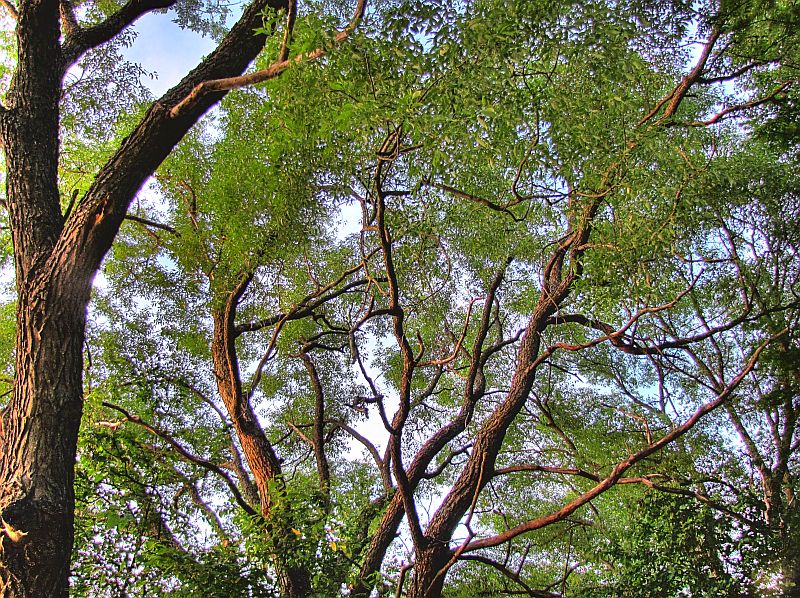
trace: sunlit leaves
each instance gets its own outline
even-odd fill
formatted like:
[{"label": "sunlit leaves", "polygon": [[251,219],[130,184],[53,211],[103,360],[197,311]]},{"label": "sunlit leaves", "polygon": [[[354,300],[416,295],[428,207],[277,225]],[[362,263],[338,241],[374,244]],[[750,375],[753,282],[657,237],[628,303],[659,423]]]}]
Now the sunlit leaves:
[{"label": "sunlit leaves", "polygon": [[[776,445],[767,421],[789,421],[795,401],[797,274],[797,180],[786,144],[755,140],[736,120],[709,128],[698,123],[742,96],[726,87],[727,77],[752,52],[781,67],[752,66],[737,81],[746,93],[760,94],[791,70],[788,26],[768,53],[761,20],[746,28],[753,6],[717,16],[713,6],[674,2],[558,3],[522,0],[506,3],[387,2],[373,7],[350,40],[318,62],[300,64],[261,88],[234,93],[161,167],[150,197],[143,195],[106,266],[108,286],[97,306],[88,414],[96,426],[86,446],[102,456],[94,465],[87,447],[80,463],[89,488],[108,483],[110,504],[153,504],[183,535],[192,558],[148,540],[145,558],[184,591],[218,565],[228,576],[240,571],[243,594],[270,582],[274,553],[309,572],[320,592],[331,596],[357,575],[358,557],[380,513],[384,479],[344,428],[368,429],[380,461],[400,389],[409,388],[409,412],[399,433],[407,463],[439,427],[466,413],[464,429],[437,454],[413,496],[426,506],[446,494],[475,449],[473,435],[497,413],[520,373],[520,339],[535,310],[549,314],[529,332],[541,351],[530,390],[503,436],[491,482],[475,496],[470,530],[479,537],[552,512],[599,484],[620,463],[672,431],[734,380],[755,348],[787,326],[792,334],[768,350],[725,407],[627,471],[625,482],[553,527],[514,540],[506,560],[536,589],[630,593],[725,592],[749,584],[753,568],[779,567],[768,559],[740,562],[733,544],[778,542],[760,533],[753,457],[745,457],[729,414],[739,415],[759,449]],[[221,405],[211,353],[213,317],[234,306],[237,314],[232,337],[243,391],[282,462],[285,477],[273,481],[275,506],[270,522],[243,517],[220,482],[168,451],[168,443],[99,406],[116,402],[172,435],[187,450],[236,470],[228,416]],[[289,51],[296,54],[318,46],[347,14],[345,2],[332,13],[303,5]],[[691,93],[668,106],[714,26],[726,36]],[[152,536],[100,507],[89,513],[106,532],[106,550],[117,537]],[[791,94],[746,115],[770,127],[793,125]],[[185,531],[187,520],[222,527],[239,553],[216,541],[201,542]],[[328,484],[317,474],[312,434],[321,432],[332,470]],[[280,46],[284,14],[266,15],[263,30],[272,53]],[[453,568],[454,596],[484,571],[473,563]],[[187,498],[187,479],[213,503],[208,511]],[[565,280],[569,288],[550,306],[546,292]],[[314,360],[322,393],[315,388],[303,358]],[[649,483],[681,497],[674,500],[643,490]],[[163,473],[150,487],[135,490],[138,478]],[[498,572],[485,587],[506,588]],[[571,242],[577,230],[587,233],[580,247]],[[689,552],[702,564],[688,567]]]}]

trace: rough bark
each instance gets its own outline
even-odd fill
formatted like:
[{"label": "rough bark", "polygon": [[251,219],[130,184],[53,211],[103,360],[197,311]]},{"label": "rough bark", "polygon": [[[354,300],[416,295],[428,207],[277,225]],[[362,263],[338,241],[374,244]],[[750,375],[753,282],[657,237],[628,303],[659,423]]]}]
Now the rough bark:
[{"label": "rough bark", "polygon": [[57,184],[60,71],[59,54],[58,2],[27,2],[21,7],[18,24],[19,64],[8,99],[9,107],[0,117],[0,128],[7,160],[7,204],[14,248],[17,285],[16,378],[13,395],[0,420],[0,518],[4,530],[0,555],[0,594],[7,596],[66,596],[70,552],[73,540],[72,514],[74,509],[73,470],[82,405],[81,401],[82,343],[90,281],[75,280],[48,258],[63,227]]},{"label": "rough bark", "polygon": [[6,587],[3,596],[65,596],[73,536],[74,491],[73,486],[77,434],[82,412],[82,350],[86,300],[89,294],[89,285],[62,287],[50,282],[21,292],[18,305],[17,366],[18,378],[11,403],[3,415],[3,444],[0,454],[1,491],[0,509],[6,530],[0,557],[5,568],[0,573],[0,588]]},{"label": "rough bark", "polygon": [[417,553],[417,559],[414,567],[414,571],[407,596],[423,597],[427,598],[441,595],[446,577],[446,566],[452,553],[446,544],[434,543]]}]

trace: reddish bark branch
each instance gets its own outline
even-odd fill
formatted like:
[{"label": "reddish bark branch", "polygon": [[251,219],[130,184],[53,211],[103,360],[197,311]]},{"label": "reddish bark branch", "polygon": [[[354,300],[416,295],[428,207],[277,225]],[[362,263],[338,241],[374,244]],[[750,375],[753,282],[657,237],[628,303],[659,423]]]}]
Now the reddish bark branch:
[{"label": "reddish bark branch", "polygon": [[644,459],[685,434],[704,416],[724,403],[736,389],[744,378],[753,370],[760,355],[766,346],[788,332],[784,331],[764,341],[754,352],[738,375],[718,394],[717,398],[703,405],[683,424],[654,443],[635,453],[616,465],[610,474],[592,489],[578,497],[557,511],[518,525],[502,533],[471,542],[467,547],[465,553],[502,544],[526,532],[533,531],[563,520],[577,510],[618,483],[626,471],[635,464]]},{"label": "reddish bark branch", "polygon": [[13,3],[9,0],[0,0],[0,5],[2,5],[9,15],[16,21],[18,18],[18,12],[16,8]]}]

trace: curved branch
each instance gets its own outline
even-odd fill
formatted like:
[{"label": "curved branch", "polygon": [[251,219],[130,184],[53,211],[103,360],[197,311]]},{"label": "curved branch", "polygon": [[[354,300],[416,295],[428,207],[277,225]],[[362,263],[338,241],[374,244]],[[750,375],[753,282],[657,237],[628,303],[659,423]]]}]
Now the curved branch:
[{"label": "curved branch", "polygon": [[16,21],[18,18],[18,10],[10,0],[0,0],[0,3],[9,15]]},{"label": "curved branch", "polygon": [[87,51],[111,40],[145,14],[154,10],[170,8],[177,0],[129,0],[124,6],[100,23],[88,28],[80,28],[69,5],[62,5],[62,16],[68,25],[66,38],[63,45],[64,68],[65,70],[76,61]]},{"label": "curved branch", "polygon": [[707,126],[722,121],[729,115],[748,110],[762,105],[772,101],[780,94],[789,89],[792,85],[797,83],[797,81],[787,81],[780,85],[764,97],[747,102],[730,106],[715,114],[707,120],[701,121],[694,121],[686,124],[686,126],[695,127],[700,127]]},{"label": "curved branch", "polygon": [[455,360],[460,352],[462,344],[466,336],[469,326],[473,306],[475,302],[481,300],[481,298],[472,298],[468,306],[464,324],[461,335],[458,339],[454,349],[451,355],[442,359],[437,359],[419,363],[419,367],[422,367],[434,365],[445,365]]},{"label": "curved branch", "polygon": [[340,279],[304,299],[287,312],[272,315],[262,319],[238,325],[234,328],[236,337],[246,332],[252,332],[261,330],[277,324],[283,321],[294,321],[312,315],[315,309],[327,302],[348,292],[358,287],[369,283],[369,279],[360,279],[347,284],[336,290],[326,295],[322,294],[332,288],[347,276],[361,268],[361,265],[345,272]]},{"label": "curved branch", "polygon": [[642,355],[650,353],[660,354],[662,348],[648,348],[635,345],[633,339],[626,341],[625,335],[643,316],[658,313],[674,307],[681,299],[690,293],[701,276],[702,271],[690,284],[687,288],[677,295],[673,300],[657,306],[642,308],[632,315],[629,319],[621,328],[614,330],[612,326],[596,320],[590,320],[581,314],[574,314],[563,316],[552,316],[546,321],[546,325],[566,323],[570,322],[597,329],[606,334],[585,343],[578,344],[556,343],[550,347],[572,351],[578,351],[593,347],[604,342],[609,341],[614,346],[624,352],[636,355]]},{"label": "curved branch", "polygon": [[253,29],[261,23],[264,7],[280,8],[284,4],[283,0],[252,0],[238,21],[211,54],[207,57],[179,83],[153,104],[130,135],[123,140],[115,153],[98,172],[88,191],[68,217],[51,252],[47,267],[57,272],[61,280],[72,281],[75,276],[85,285],[86,274],[98,268],[117,233],[133,197],[175,146],[210,107],[220,100],[224,93],[212,94],[202,99],[180,119],[170,118],[168,109],[182,98],[199,82],[206,79],[242,73],[263,48],[264,37],[252,35]]},{"label": "curved branch", "polygon": [[338,420],[326,419],[325,422],[342,429],[360,443],[368,450],[380,472],[384,489],[388,494],[393,488],[389,473],[381,457],[379,452],[373,443],[368,439],[357,431],[351,426]]},{"label": "curved branch", "polygon": [[155,228],[166,231],[175,236],[179,237],[181,236],[179,232],[171,226],[136,216],[129,214],[124,217],[124,219],[140,224],[145,227]]},{"label": "curved branch", "polygon": [[468,561],[473,561],[490,566],[496,569],[506,577],[514,582],[524,589],[528,596],[539,598],[561,598],[562,595],[540,590],[535,590],[529,587],[521,578],[519,574],[509,569],[504,565],[500,563],[482,555],[472,554],[459,555],[459,560]]},{"label": "curved branch", "polygon": [[423,473],[421,477],[425,479],[432,479],[438,477],[443,472],[446,467],[452,463],[453,459],[457,456],[466,453],[472,446],[472,442],[465,445],[450,452],[446,458],[434,469]]}]

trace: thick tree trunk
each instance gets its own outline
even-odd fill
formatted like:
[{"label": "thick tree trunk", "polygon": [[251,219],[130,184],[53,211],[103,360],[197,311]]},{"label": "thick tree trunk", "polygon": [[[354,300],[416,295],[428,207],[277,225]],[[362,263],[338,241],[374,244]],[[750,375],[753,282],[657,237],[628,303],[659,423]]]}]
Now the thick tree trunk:
[{"label": "thick tree trunk", "polygon": [[0,537],[0,595],[8,597],[46,597],[65,596],[73,535],[73,470],[82,406],[82,348],[91,277],[70,276],[51,255],[63,227],[57,184],[59,108],[61,73],[57,1],[48,0],[23,3],[18,20],[18,65],[7,100],[11,107],[0,114],[0,127],[7,163],[7,203],[15,256],[17,296],[16,368],[14,392],[0,420]]},{"label": "thick tree trunk", "polygon": [[407,596],[411,598],[438,598],[442,592],[446,575],[445,569],[451,556],[451,552],[446,544],[432,543],[430,546],[418,552],[413,575]]},{"label": "thick tree trunk", "polygon": [[0,453],[0,509],[7,530],[3,541],[3,568],[0,572],[1,595],[9,597],[46,597],[67,595],[67,580],[73,537],[73,513],[74,509],[73,472],[78,432],[82,410],[82,346],[89,284],[54,289],[52,283],[22,294],[18,303],[17,380],[12,400],[3,416],[3,447]]}]

